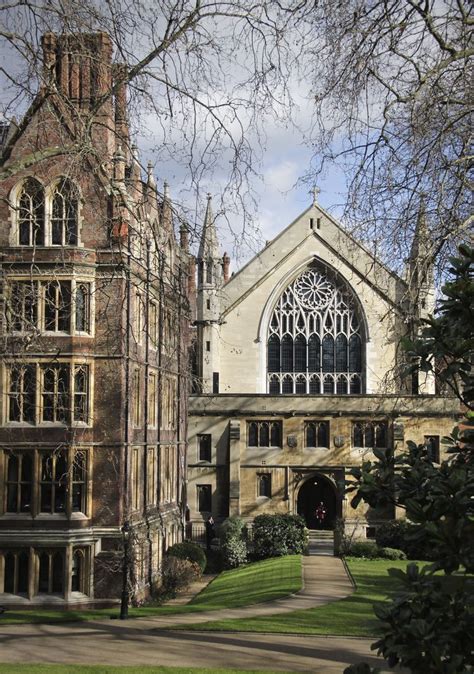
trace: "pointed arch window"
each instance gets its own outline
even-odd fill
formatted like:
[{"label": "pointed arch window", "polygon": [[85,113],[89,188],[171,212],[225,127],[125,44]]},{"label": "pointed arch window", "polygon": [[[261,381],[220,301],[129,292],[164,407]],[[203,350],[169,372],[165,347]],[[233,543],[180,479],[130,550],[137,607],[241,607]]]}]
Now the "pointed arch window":
[{"label": "pointed arch window", "polygon": [[28,178],[23,185],[19,196],[18,207],[18,222],[19,244],[27,246],[43,246],[45,242],[45,219],[44,190],[41,184],[33,178]]},{"label": "pointed arch window", "polygon": [[267,348],[268,389],[271,394],[290,393],[315,395],[324,394],[359,394],[363,392],[363,348],[365,337],[357,303],[352,291],[336,272],[316,261],[304,271],[284,290],[277,303],[270,318]]},{"label": "pointed arch window", "polygon": [[280,338],[274,334],[270,336],[268,343],[268,372],[280,372]]},{"label": "pointed arch window", "polygon": [[58,184],[53,195],[52,204],[51,233],[51,241],[53,245],[77,245],[78,239],[78,197],[77,190],[69,180],[65,179]]}]

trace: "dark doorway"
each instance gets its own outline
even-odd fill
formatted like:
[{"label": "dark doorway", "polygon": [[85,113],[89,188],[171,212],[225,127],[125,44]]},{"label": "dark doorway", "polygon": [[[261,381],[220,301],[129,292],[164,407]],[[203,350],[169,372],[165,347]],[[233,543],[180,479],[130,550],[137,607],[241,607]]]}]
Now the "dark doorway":
[{"label": "dark doorway", "polygon": [[[305,482],[301,487],[298,494],[297,505],[297,512],[305,518],[306,526],[310,529],[323,529],[330,530],[334,529],[337,515],[337,502],[336,489],[329,479],[321,475],[314,475]],[[319,521],[316,516],[316,512],[322,501],[326,513],[323,522]]]}]

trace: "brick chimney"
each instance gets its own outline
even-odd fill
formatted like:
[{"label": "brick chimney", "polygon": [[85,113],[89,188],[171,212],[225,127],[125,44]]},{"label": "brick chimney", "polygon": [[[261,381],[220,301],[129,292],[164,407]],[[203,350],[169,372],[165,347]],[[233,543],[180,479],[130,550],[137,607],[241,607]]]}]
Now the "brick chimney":
[{"label": "brick chimney", "polygon": [[110,37],[105,33],[68,34],[58,35],[47,33],[42,37],[43,56],[46,82],[50,85],[55,84],[57,89],[62,95],[82,108],[90,108],[98,98],[105,95],[110,91],[112,84],[112,43]]}]

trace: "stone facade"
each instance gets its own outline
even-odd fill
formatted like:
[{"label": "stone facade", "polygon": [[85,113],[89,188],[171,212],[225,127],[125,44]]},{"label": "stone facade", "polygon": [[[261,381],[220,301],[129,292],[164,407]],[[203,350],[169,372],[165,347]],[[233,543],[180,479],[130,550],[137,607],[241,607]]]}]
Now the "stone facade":
[{"label": "stone facade", "polygon": [[187,355],[189,311],[187,234],[183,229],[179,247],[173,229],[172,205],[165,189],[159,195],[150,166],[143,181],[136,150],[129,141],[123,65],[113,65],[111,41],[106,34],[63,36],[47,35],[43,38],[45,74],[42,88],[20,125],[4,129],[0,210],[0,248],[2,256],[2,331],[0,449],[0,604],[30,607],[39,603],[66,607],[117,600],[125,589],[136,601],[144,598],[159,582],[163,550],[182,539],[186,500],[184,483],[188,380]]},{"label": "stone facade", "polygon": [[[395,513],[370,511],[362,505],[354,512],[343,492],[349,469],[373,455],[374,446],[402,448],[407,440],[428,444],[435,455],[443,452],[439,439],[451,431],[459,409],[455,401],[435,394],[435,383],[429,376],[407,382],[403,375],[404,360],[399,345],[400,337],[417,329],[418,320],[433,309],[434,293],[429,270],[420,281],[420,258],[424,228],[421,215],[406,281],[389,270],[351,236],[315,202],[229,280],[223,278],[215,230],[209,237],[210,225],[204,228],[216,272],[207,284],[198,276],[197,297],[198,341],[206,334],[207,344],[198,344],[201,363],[197,369],[201,392],[190,397],[188,473],[188,498],[192,535],[198,536],[210,514],[217,521],[236,514],[250,522],[260,513],[301,513],[311,529],[322,525],[315,520],[315,510],[322,501],[327,512],[323,527],[333,528],[339,518],[358,536],[373,536],[376,524]],[[201,252],[206,246],[202,241],[197,264],[206,264]],[[408,277],[417,275],[415,293]],[[199,309],[207,299],[207,314]]]}]

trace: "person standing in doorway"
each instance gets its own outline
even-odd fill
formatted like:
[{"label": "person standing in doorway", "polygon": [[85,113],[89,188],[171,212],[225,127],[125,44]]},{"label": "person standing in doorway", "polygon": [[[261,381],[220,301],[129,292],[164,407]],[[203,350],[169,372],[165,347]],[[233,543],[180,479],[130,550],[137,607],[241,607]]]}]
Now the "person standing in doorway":
[{"label": "person standing in doorway", "polygon": [[321,501],[319,505],[316,508],[315,513],[316,521],[319,527],[321,528],[323,527],[327,512],[323,501]]},{"label": "person standing in doorway", "polygon": [[206,546],[207,550],[211,550],[211,544],[212,540],[214,537],[214,533],[215,529],[213,517],[211,516],[207,519],[206,526]]}]

